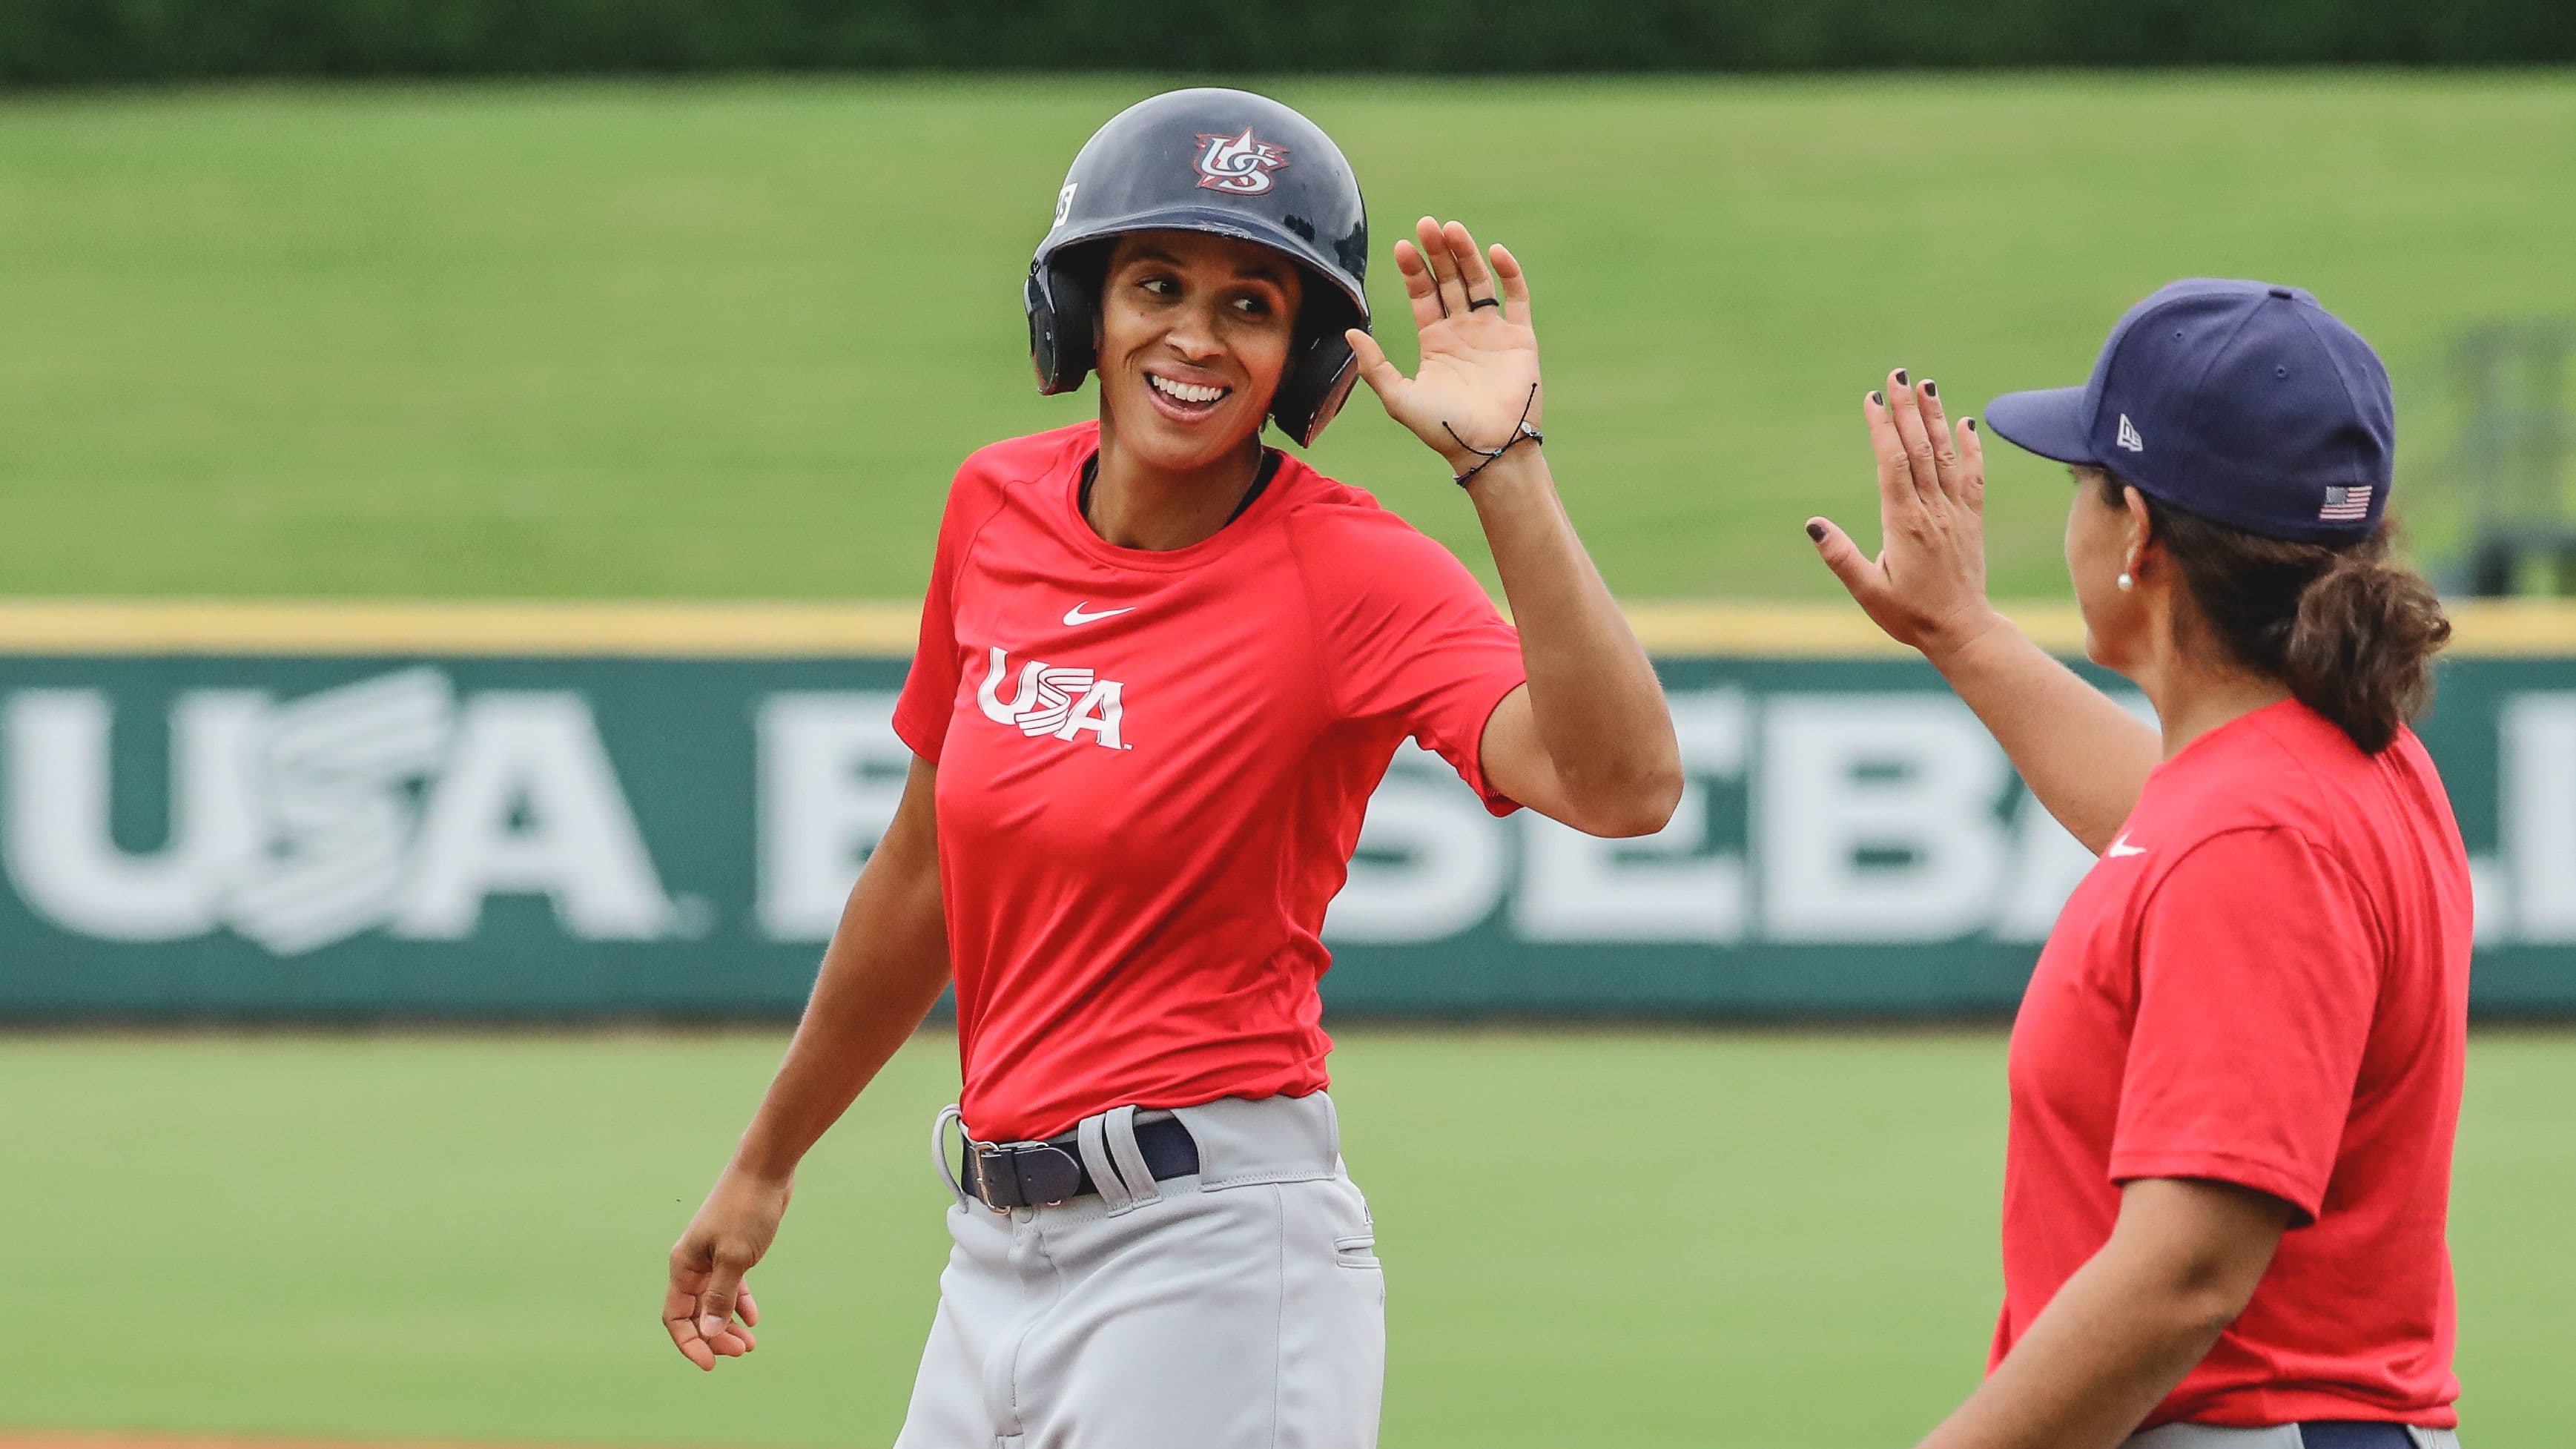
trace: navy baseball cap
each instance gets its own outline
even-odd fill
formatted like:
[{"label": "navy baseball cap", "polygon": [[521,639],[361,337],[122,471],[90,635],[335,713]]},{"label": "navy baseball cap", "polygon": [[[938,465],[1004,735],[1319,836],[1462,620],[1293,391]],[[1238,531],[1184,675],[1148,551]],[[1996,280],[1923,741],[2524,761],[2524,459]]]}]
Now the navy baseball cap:
[{"label": "navy baseball cap", "polygon": [[2193,279],[2168,284],[2130,310],[2113,329],[2085,386],[2005,394],[1992,400],[1984,422],[1996,433],[2030,452],[2058,461],[2106,469],[2162,503],[2263,537],[2306,542],[2351,542],[2371,535],[2385,511],[2393,476],[2394,408],[2387,372],[2372,347],[2304,290],[2252,281]]}]

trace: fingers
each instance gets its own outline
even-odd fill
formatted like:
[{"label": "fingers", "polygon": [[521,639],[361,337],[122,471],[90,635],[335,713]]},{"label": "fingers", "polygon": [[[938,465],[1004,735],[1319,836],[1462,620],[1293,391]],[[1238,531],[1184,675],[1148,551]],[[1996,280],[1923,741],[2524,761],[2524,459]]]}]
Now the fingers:
[{"label": "fingers", "polygon": [[1936,485],[1943,495],[1955,502],[1965,503],[1965,467],[1963,457],[1938,395],[1936,381],[1927,377],[1915,389],[1917,403],[1931,457]]},{"label": "fingers", "polygon": [[1877,564],[1858,547],[1838,526],[1823,518],[1811,518],[1805,527],[1821,559],[1854,598],[1866,602],[1875,591],[1879,582]]},{"label": "fingers", "polygon": [[1375,339],[1364,331],[1354,328],[1346,331],[1345,338],[1353,350],[1361,378],[1391,411],[1408,385],[1408,380],[1391,362]]},{"label": "fingers", "polygon": [[1432,217],[1424,216],[1416,222],[1416,236],[1419,247],[1428,262],[1437,285],[1444,316],[1459,316],[1465,313],[1469,299],[1445,230]]},{"label": "fingers", "polygon": [[694,1274],[685,1274],[675,1265],[671,1286],[667,1292],[661,1317],[676,1349],[703,1371],[713,1370],[717,1354],[700,1333],[697,1318],[698,1299],[692,1282],[686,1281]]},{"label": "fingers", "polygon": [[748,1326],[748,1318],[741,1322],[734,1321],[740,1310],[738,1300],[719,1304],[712,1293],[702,1293],[698,1299],[694,1324],[699,1341],[712,1356],[740,1357],[756,1349],[756,1337]]},{"label": "fingers", "polygon": [[[742,1278],[750,1260],[731,1257],[721,1248],[684,1238],[671,1252],[669,1281],[661,1317],[676,1349],[702,1370],[712,1370],[718,1357],[739,1357],[754,1350],[757,1340],[748,1326],[757,1320],[758,1310]],[[742,1323],[733,1322],[738,1311]]]},{"label": "fingers", "polygon": [[698,1326],[701,1337],[722,1348],[720,1340],[731,1339],[730,1329],[737,1297],[741,1290],[743,1266],[728,1262],[719,1254],[699,1296]]},{"label": "fingers", "polygon": [[1882,516],[1887,517],[1919,509],[1922,503],[1912,479],[1910,462],[1885,393],[1872,392],[1862,400],[1877,468]]},{"label": "fingers", "polygon": [[1961,420],[1956,435],[1957,448],[1960,456],[1962,473],[1961,501],[1972,511],[1981,516],[1985,482],[1982,432],[1975,418],[1967,417]]},{"label": "fingers", "polygon": [[1436,281],[1421,250],[1410,241],[1398,240],[1393,249],[1399,275],[1405,288],[1416,328],[1418,332],[1441,320],[1445,314]]},{"label": "fingers", "polygon": [[1911,485],[1919,497],[1928,500],[1941,496],[1941,489],[1931,443],[1921,412],[1918,390],[1901,367],[1890,374],[1885,394],[1892,424],[1899,438]]},{"label": "fingers", "polygon": [[1491,261],[1511,317],[1525,326],[1532,325],[1530,292],[1525,273],[1521,265],[1506,247],[1498,243],[1490,248]]},{"label": "fingers", "polygon": [[1478,299],[1494,297],[1498,294],[1485,258],[1479,250],[1470,231],[1461,223],[1453,220],[1442,226],[1443,235],[1458,266],[1463,287],[1471,304]]},{"label": "fingers", "polygon": [[1509,317],[1528,325],[1529,290],[1525,271],[1507,249],[1499,245],[1480,251],[1471,232],[1460,222],[1439,223],[1427,216],[1416,223],[1416,239],[1396,242],[1395,257],[1420,329],[1443,317],[1462,317],[1475,308],[1474,302],[1498,297],[1509,305]]}]

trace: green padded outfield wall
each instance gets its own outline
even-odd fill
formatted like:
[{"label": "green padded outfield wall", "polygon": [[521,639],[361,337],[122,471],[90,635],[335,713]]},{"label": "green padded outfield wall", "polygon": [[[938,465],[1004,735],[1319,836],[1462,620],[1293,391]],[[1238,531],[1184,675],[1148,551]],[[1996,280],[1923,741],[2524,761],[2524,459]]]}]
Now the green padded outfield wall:
[{"label": "green padded outfield wall", "polygon": [[[52,654],[0,655],[0,1019],[104,1019],[783,1017],[797,1010],[850,879],[891,808],[907,759],[887,724],[901,659]],[[1982,730],[1921,663],[1897,659],[1664,658],[1692,784],[1678,819],[1658,839],[1598,843],[1529,815],[1493,820],[1433,758],[1407,747],[1375,799],[1360,858],[1327,926],[1338,959],[1326,992],[1338,1014],[1887,1017],[2008,1012],[2058,903],[2091,859],[2031,804]],[[2487,1015],[2576,1012],[2576,657],[2453,660],[2424,733],[2445,770],[2478,871],[2481,950],[2474,999]]]}]

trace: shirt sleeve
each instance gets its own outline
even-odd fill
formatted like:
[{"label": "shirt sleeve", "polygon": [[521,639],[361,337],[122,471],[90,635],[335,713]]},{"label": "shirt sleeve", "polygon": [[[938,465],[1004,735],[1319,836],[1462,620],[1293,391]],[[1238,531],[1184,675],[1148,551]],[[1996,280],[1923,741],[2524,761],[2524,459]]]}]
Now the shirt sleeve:
[{"label": "shirt sleeve", "polygon": [[2283,1199],[2308,1222],[2320,1211],[2338,1156],[2382,982],[2373,906],[2338,859],[2285,828],[2249,828],[2216,835],[2196,846],[2159,881],[2140,922],[2135,1018],[2110,1162],[2113,1181],[2183,1177],[2229,1182]]},{"label": "shirt sleeve", "polygon": [[922,606],[917,642],[894,713],[894,731],[916,755],[934,765],[939,761],[960,682],[960,660],[955,631],[954,596],[955,580],[983,511],[968,503],[974,492],[970,466],[961,470],[948,496],[935,549],[932,574]]},{"label": "shirt sleeve", "polygon": [[1391,719],[1410,737],[1446,760],[1495,815],[1509,815],[1520,805],[1497,791],[1485,775],[1480,748],[1485,725],[1503,698],[1527,681],[1518,635],[1457,557],[1392,514],[1370,510],[1344,520],[1339,536],[1305,552],[1310,573],[1320,575],[1328,687],[1347,717]]}]

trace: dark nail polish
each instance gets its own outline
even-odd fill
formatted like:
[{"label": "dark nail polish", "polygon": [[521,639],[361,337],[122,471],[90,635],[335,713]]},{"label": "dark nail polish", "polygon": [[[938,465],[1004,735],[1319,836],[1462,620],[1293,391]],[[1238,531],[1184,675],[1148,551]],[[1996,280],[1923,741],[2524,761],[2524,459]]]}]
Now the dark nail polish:
[{"label": "dark nail polish", "polygon": [[1922,391],[1927,398],[1937,399],[1937,384],[1932,380],[1928,378],[1922,386]]},{"label": "dark nail polish", "polygon": [[1909,386],[1909,375],[1907,369],[1901,368],[1894,373],[1894,381],[1898,386]]},{"label": "dark nail polish", "polygon": [[1976,419],[1972,416],[1964,419],[1966,427],[1972,433],[1981,432]]},{"label": "dark nail polish", "polygon": [[1869,395],[1869,399],[1873,404],[1881,407],[1885,407],[1885,399],[1880,392],[1873,390]]},{"label": "dark nail polish", "polygon": [[1806,531],[1812,541],[1820,543],[1826,538],[1826,531],[1822,525],[1818,523],[1811,522],[1806,525]]}]

